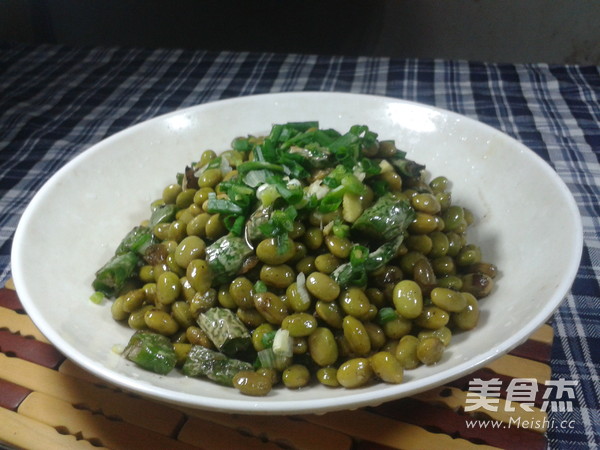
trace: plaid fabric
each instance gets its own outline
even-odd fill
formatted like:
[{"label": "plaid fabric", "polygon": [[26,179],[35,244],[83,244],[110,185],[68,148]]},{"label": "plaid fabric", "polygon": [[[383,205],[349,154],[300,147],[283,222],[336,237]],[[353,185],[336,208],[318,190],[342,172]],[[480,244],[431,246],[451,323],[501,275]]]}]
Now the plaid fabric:
[{"label": "plaid fabric", "polygon": [[492,64],[457,61],[240,53],[172,50],[110,49],[73,49],[56,46],[34,47],[4,44],[0,49],[0,283],[10,277],[10,246],[20,216],[33,195],[53,173],[80,152],[106,137],[131,125],[172,110],[214,100],[260,93],[288,91],[337,91],[376,94],[412,100],[458,112],[497,128],[521,141],[550,163],[574,194],[583,217],[584,241],[582,264],[572,289],[554,317],[555,339],[552,357],[553,377],[577,381],[575,408],[572,412],[551,412],[550,418],[556,422],[574,420],[574,428],[551,426],[547,435],[552,448],[591,448],[600,446],[600,198],[600,71],[598,67]]}]

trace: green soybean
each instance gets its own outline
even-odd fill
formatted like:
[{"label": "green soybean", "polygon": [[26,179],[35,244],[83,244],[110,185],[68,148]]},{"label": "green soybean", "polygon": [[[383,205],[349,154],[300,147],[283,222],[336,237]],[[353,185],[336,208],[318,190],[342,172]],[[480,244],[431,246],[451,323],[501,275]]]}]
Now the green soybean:
[{"label": "green soybean", "polygon": [[178,298],[181,292],[181,285],[179,280],[179,276],[172,272],[168,271],[161,274],[156,281],[157,297],[158,301],[163,304],[171,304]]},{"label": "green soybean", "polygon": [[466,298],[459,292],[446,288],[439,287],[433,289],[430,294],[432,303],[446,311],[451,312],[458,312],[464,309],[467,304]]},{"label": "green soybean", "polygon": [[281,328],[287,330],[292,337],[303,337],[311,335],[317,329],[317,320],[313,315],[306,313],[295,313],[287,316],[282,321]]},{"label": "green soybean", "polygon": [[464,309],[451,315],[452,323],[458,330],[471,330],[477,325],[479,318],[479,304],[477,299],[471,294],[463,292],[462,294],[466,301],[466,305]]},{"label": "green soybean", "polygon": [[400,339],[396,347],[395,354],[396,359],[399,361],[403,368],[409,370],[418,367],[421,363],[417,356],[417,348],[420,341],[415,335],[406,335]]},{"label": "green soybean", "polygon": [[367,355],[371,350],[371,344],[369,336],[363,323],[355,317],[349,315],[344,317],[342,324],[343,334],[353,354],[360,355]]},{"label": "green soybean", "polygon": [[416,351],[417,357],[423,364],[428,365],[432,365],[440,361],[443,355],[445,347],[442,341],[437,337],[433,336],[429,336],[419,340]]},{"label": "green soybean", "polygon": [[384,382],[392,384],[400,384],[403,380],[404,369],[402,365],[395,356],[388,352],[383,351],[376,353],[370,357],[370,363],[374,373],[378,377]]},{"label": "green soybean", "polygon": [[358,318],[362,318],[368,315],[371,305],[367,296],[361,288],[352,287],[343,291],[339,297],[338,301],[343,311],[347,314]]},{"label": "green soybean", "polygon": [[423,328],[430,329],[437,329],[447,325],[450,317],[448,312],[436,306],[426,306],[421,313],[415,320],[415,323],[419,326]]},{"label": "green soybean", "polygon": [[169,336],[174,334],[179,330],[179,326],[170,314],[166,313],[168,312],[152,309],[145,312],[144,316],[144,320],[147,326],[151,329],[161,334]]},{"label": "green soybean", "polygon": [[308,347],[310,355],[313,361],[320,366],[327,366],[335,363],[339,356],[337,343],[331,329],[324,327],[319,327],[314,330],[308,338]]},{"label": "green soybean", "polygon": [[393,292],[393,302],[397,312],[403,317],[409,319],[414,319],[422,313],[423,307],[423,298],[421,288],[414,280],[403,280],[395,285]]},{"label": "green soybean", "polygon": [[336,375],[338,381],[340,385],[346,388],[357,388],[365,385],[373,378],[373,370],[368,358],[352,358],[341,364],[338,369]]},{"label": "green soybean", "polygon": [[310,373],[307,367],[303,365],[299,364],[293,364],[285,369],[282,374],[281,380],[286,387],[290,389],[298,389],[303,387],[307,385],[310,381]]},{"label": "green soybean", "polygon": [[329,276],[320,272],[312,272],[306,279],[306,287],[310,294],[320,300],[330,302],[336,299],[340,293],[340,286]]},{"label": "green soybean", "polygon": [[293,241],[288,238],[288,242],[285,246],[286,250],[282,252],[280,246],[275,238],[267,238],[259,243],[256,249],[256,255],[260,261],[270,265],[277,265],[285,263],[293,257],[296,249]]}]

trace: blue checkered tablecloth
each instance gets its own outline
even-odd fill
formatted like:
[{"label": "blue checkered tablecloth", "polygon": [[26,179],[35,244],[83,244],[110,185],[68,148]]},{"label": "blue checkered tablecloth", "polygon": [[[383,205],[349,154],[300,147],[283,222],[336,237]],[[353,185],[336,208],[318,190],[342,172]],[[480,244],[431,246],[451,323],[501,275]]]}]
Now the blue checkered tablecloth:
[{"label": "blue checkered tablecloth", "polygon": [[551,448],[587,449],[600,446],[600,68],[538,64],[490,64],[462,61],[429,60],[194,51],[99,48],[72,49],[59,46],[35,46],[0,44],[0,285],[10,278],[10,255],[12,239],[20,216],[34,194],[52,174],[76,155],[100,140],[131,125],[173,110],[206,102],[252,94],[291,91],[333,91],[376,94],[416,101],[454,111],[490,125],[518,139],[546,160],[566,183],[575,197],[583,219],[584,245],[581,265],[572,288],[553,318],[555,337],[552,354],[553,377],[578,381],[575,406],[573,412],[551,412],[551,420],[574,420],[574,428],[549,427],[548,438]]}]

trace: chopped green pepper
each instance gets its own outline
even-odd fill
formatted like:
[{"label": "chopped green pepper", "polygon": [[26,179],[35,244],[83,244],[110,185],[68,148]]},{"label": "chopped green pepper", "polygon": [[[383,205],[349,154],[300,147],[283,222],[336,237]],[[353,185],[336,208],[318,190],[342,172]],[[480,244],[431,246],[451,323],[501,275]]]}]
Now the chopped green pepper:
[{"label": "chopped green pepper", "polygon": [[253,370],[253,366],[250,363],[228,357],[222,353],[208,349],[199,345],[194,345],[191,349],[185,362],[182,368],[183,374],[194,377],[200,377],[204,376],[211,380],[223,385],[229,386],[233,386],[233,378],[238,372],[248,370]]},{"label": "chopped green pepper", "polygon": [[122,355],[139,366],[147,370],[163,375],[168,374],[175,366],[177,358],[172,344],[169,338],[163,335],[143,330],[138,330],[131,338]]},{"label": "chopped green pepper", "polygon": [[246,327],[236,315],[230,310],[226,308],[214,307],[209,309],[200,315],[197,320],[199,326],[220,351],[228,355],[232,355],[248,348],[251,343],[251,337]]}]

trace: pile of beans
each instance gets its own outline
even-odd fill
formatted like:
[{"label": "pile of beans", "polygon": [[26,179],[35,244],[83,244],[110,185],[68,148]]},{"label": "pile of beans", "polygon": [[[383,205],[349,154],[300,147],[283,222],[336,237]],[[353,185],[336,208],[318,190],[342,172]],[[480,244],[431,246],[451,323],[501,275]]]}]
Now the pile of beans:
[{"label": "pile of beans", "polygon": [[[333,234],[331,224],[344,219],[342,209],[329,213],[314,212],[299,215],[288,235],[289,245],[285,252],[279,252],[276,238],[268,237],[260,241],[239,272],[227,282],[215,283],[205,258],[206,246],[229,233],[221,215],[206,212],[209,195],[224,198],[219,185],[237,175],[235,164],[248,158],[244,153],[230,150],[220,155],[232,161],[232,170],[224,173],[218,168],[203,171],[195,187],[188,187],[180,182],[168,185],[153,206],[172,204],[177,206],[176,220],[156,225],[153,231],[160,244],[139,270],[137,281],[112,303],[112,316],[135,330],[147,329],[170,337],[181,365],[193,344],[215,348],[197,323],[198,315],[214,306],[231,309],[250,331],[255,353],[265,348],[263,336],[281,328],[287,330],[294,341],[292,362],[281,370],[262,368],[237,374],[233,383],[243,394],[266,395],[275,384],[297,389],[317,382],[333,387],[355,388],[372,382],[401,383],[404,371],[423,365],[431,365],[441,360],[453,334],[472,329],[478,324],[479,300],[491,293],[496,267],[485,261],[478,246],[467,241],[465,232],[475,220],[469,210],[453,203],[448,180],[440,176],[428,181],[423,179],[407,184],[393,169],[377,176],[399,200],[408,200],[416,215],[396,256],[383,267],[369,274],[367,286],[340,286],[331,276],[332,272],[347,261],[355,243],[349,238]],[[376,201],[373,191],[369,189],[357,200],[362,211]],[[218,156],[212,150],[206,150],[194,167],[201,167]],[[377,159],[388,151],[383,145],[372,156]],[[255,292],[257,280],[265,284],[267,291]]]}]

